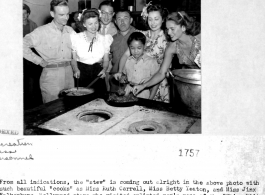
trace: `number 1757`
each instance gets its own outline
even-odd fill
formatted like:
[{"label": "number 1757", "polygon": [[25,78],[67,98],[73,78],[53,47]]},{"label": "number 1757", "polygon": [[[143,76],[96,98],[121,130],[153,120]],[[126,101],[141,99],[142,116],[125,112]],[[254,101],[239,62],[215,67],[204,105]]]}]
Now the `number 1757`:
[{"label": "number 1757", "polygon": [[187,156],[192,157],[197,157],[199,152],[199,150],[191,149],[179,149],[179,156],[189,157]]}]

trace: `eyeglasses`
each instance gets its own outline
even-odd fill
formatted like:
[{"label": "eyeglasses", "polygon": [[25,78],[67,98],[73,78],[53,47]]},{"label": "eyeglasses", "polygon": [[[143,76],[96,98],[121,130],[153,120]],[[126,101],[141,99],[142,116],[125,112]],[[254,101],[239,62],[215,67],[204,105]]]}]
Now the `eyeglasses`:
[{"label": "eyeglasses", "polygon": [[101,11],[102,15],[105,16],[107,15],[109,17],[113,16],[114,13],[112,12],[108,13],[110,12]]}]

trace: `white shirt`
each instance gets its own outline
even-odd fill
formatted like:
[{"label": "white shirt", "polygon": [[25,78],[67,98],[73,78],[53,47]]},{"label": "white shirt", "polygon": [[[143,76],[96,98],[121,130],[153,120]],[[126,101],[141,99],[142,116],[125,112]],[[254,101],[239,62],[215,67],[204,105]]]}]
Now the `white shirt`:
[{"label": "white shirt", "polygon": [[70,36],[72,43],[72,51],[77,53],[77,61],[90,65],[93,65],[94,63],[101,62],[103,58],[105,53],[109,53],[110,49],[110,46],[113,41],[113,39],[111,35],[105,35],[105,36],[98,33],[96,35],[96,39],[93,41],[92,50],[88,51],[91,41],[87,41],[84,32],[74,34]]}]

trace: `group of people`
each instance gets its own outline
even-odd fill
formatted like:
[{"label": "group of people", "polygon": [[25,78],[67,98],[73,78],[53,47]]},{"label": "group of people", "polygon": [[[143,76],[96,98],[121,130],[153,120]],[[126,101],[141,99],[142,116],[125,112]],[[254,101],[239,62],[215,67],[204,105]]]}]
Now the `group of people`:
[{"label": "group of people", "polygon": [[[126,75],[128,81],[125,86],[125,95],[132,93],[139,97],[149,99],[165,102],[169,102],[169,86],[167,80],[167,72],[171,65],[172,58],[176,54],[183,68],[200,68],[200,53],[201,49],[200,42],[200,25],[196,22],[184,12],[174,12],[169,14],[167,9],[157,4],[149,4],[145,9],[144,15],[150,29],[146,31],[137,30],[131,24],[133,20],[130,10],[115,10],[112,1],[103,1],[99,6],[99,10],[95,8],[84,10],[76,16],[85,29],[77,34],[72,27],[66,25],[69,17],[69,9],[67,0],[52,0],[50,4],[50,13],[53,18],[53,22],[37,28],[24,37],[23,52],[24,58],[43,68],[40,79],[40,86],[43,102],[46,103],[58,98],[58,95],[61,90],[74,87],[74,77],[77,79],[80,87],[85,87],[93,80],[97,77],[102,77],[93,86],[96,92],[101,93],[108,91],[118,91],[120,84],[122,75]],[[31,48],[35,49],[39,55],[33,52]]]}]

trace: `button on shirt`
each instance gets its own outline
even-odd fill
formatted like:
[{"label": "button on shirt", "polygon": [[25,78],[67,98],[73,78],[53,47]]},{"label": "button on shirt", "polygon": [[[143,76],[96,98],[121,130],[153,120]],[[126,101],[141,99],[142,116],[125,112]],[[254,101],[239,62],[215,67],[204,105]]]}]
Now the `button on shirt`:
[{"label": "button on shirt", "polygon": [[[67,61],[71,61],[71,48],[72,46],[70,38],[70,34],[75,34],[75,32],[72,28],[68,26],[64,26],[62,31],[59,30],[53,21],[50,23],[42,26],[36,29],[32,32],[24,37],[23,42],[23,57],[32,62],[36,64],[40,64],[43,59],[49,63],[49,64],[63,62]],[[41,57],[32,52],[31,48],[35,48],[38,53],[39,53]]]},{"label": "button on shirt", "polygon": [[[137,61],[133,56],[130,56],[127,60],[124,68],[123,73],[127,75],[127,77],[128,81],[134,84],[139,84],[144,81],[147,81],[158,71],[159,67],[159,66],[155,58],[153,58],[145,54]],[[149,99],[150,93],[149,89],[146,89],[137,95],[137,97]]]},{"label": "button on shirt", "polygon": [[123,72],[127,75],[128,81],[132,82],[133,83],[138,84],[144,80],[146,81],[149,79],[158,71],[159,67],[159,66],[155,58],[153,58],[145,54],[137,61],[133,56],[131,56],[129,57],[126,62]]}]

